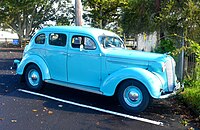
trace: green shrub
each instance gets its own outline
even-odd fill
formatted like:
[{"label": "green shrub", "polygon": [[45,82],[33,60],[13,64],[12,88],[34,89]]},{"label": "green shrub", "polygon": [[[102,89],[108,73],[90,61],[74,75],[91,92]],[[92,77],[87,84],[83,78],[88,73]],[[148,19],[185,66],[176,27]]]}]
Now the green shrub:
[{"label": "green shrub", "polygon": [[166,40],[161,40],[159,44],[155,50],[156,53],[160,53],[173,52],[175,49],[176,51],[176,49],[175,45],[173,41],[169,39],[164,39]]},{"label": "green shrub", "polygon": [[200,114],[200,84],[199,82],[198,86],[188,87],[186,86],[185,90],[181,95],[182,98],[185,103],[189,106],[195,111]]},{"label": "green shrub", "polygon": [[185,84],[185,90],[181,95],[182,98],[184,102],[198,113],[200,114],[200,79],[199,81],[200,73],[200,65],[196,64],[195,72],[195,76],[188,77],[184,80]]},{"label": "green shrub", "polygon": [[185,51],[185,55],[195,54],[195,65],[193,69],[194,69],[194,73],[185,73],[184,81],[185,85],[185,90],[181,95],[181,99],[183,99],[183,103],[184,102],[191,108],[199,114],[200,114],[200,45],[199,43],[185,37],[184,39],[186,44],[185,46],[180,48],[181,49],[176,49],[176,52],[180,53],[183,49]]}]

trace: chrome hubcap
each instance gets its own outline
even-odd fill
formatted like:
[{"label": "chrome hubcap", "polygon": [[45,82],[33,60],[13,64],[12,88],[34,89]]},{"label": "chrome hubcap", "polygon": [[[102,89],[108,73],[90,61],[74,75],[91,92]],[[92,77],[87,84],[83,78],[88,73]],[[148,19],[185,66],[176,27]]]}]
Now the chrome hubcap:
[{"label": "chrome hubcap", "polygon": [[132,107],[136,107],[140,105],[143,99],[143,96],[141,91],[138,87],[134,86],[128,86],[125,90],[123,94],[124,101],[130,106]]},{"label": "chrome hubcap", "polygon": [[37,86],[39,83],[40,77],[38,71],[34,69],[33,69],[29,71],[28,76],[29,83],[33,86]]},{"label": "chrome hubcap", "polygon": [[138,95],[139,97],[138,93],[137,93],[133,91],[131,91],[131,93],[130,91],[128,95],[130,99],[130,100],[135,101],[139,100],[138,99]]}]

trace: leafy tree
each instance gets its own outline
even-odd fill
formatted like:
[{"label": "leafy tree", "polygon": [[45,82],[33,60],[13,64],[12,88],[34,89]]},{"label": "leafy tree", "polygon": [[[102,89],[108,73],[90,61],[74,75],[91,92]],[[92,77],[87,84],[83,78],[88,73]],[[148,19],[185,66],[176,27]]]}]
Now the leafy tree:
[{"label": "leafy tree", "polygon": [[56,25],[73,25],[75,22],[75,8],[73,4],[71,3],[66,3],[64,4],[63,2],[63,6],[59,9],[62,11],[59,11],[59,15],[56,16]]},{"label": "leafy tree", "polygon": [[[189,41],[193,41],[197,43],[200,43],[200,35],[199,37],[200,29],[200,2],[195,0],[184,0],[186,1],[173,0],[167,1],[169,0],[165,0],[162,4],[161,12],[159,14],[156,19],[157,25],[162,25],[166,34],[169,34],[165,36],[175,39],[184,39],[185,41],[187,50],[185,51],[187,52],[188,49],[193,46],[192,42]],[[186,40],[186,39],[190,39],[191,40]]]},{"label": "leafy tree", "polygon": [[110,25],[111,26],[116,26],[116,25],[120,19],[121,13],[121,8],[127,5],[127,2],[128,0],[93,0],[83,0],[83,4],[87,13],[88,14],[84,14],[84,18],[86,21],[90,21],[91,25],[91,26],[101,28],[105,28]]},{"label": "leafy tree", "polygon": [[123,8],[122,19],[122,27],[124,31],[127,35],[133,34],[137,34],[145,32],[145,33],[149,33],[155,31],[157,26],[155,25],[154,18],[157,14],[158,9],[157,8],[156,9],[157,5],[155,2],[155,0],[129,0],[128,2],[128,6],[127,8]]},{"label": "leafy tree", "polygon": [[200,14],[199,10],[200,2],[196,0],[185,0],[183,1],[177,0],[129,0],[128,4],[128,8],[123,8],[122,21],[122,26],[124,30],[125,33],[130,34],[134,33],[135,34],[146,32],[147,33],[155,31],[158,31],[165,32],[166,35],[174,33],[178,33],[180,36],[183,31],[183,30],[188,32],[184,35],[189,35],[194,38],[195,38],[195,34],[199,33],[199,29],[196,29],[199,27],[200,19]]},{"label": "leafy tree", "polygon": [[158,25],[162,25],[165,30],[163,30],[169,34],[171,34],[175,33],[181,35],[184,33],[184,36],[190,38],[194,40],[200,40],[200,38],[198,34],[200,31],[200,2],[195,0],[187,0],[183,1],[175,0],[169,0],[171,1],[164,0],[166,1],[162,3],[162,8],[160,13],[156,20],[156,21]]},{"label": "leafy tree", "polygon": [[23,38],[28,38],[37,28],[41,28],[41,25],[45,23],[47,21],[53,21],[57,19],[55,18],[59,18],[60,14],[56,12],[60,12],[64,11],[62,10],[68,0],[4,0],[0,2],[0,22],[7,26],[13,30],[18,34],[20,42]]}]

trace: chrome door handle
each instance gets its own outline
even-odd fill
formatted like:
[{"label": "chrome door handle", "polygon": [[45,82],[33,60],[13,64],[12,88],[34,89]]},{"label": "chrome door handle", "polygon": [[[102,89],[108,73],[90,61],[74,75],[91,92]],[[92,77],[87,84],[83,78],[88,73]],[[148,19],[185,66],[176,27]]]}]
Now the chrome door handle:
[{"label": "chrome door handle", "polygon": [[62,52],[59,54],[66,55],[68,54],[66,52]]}]

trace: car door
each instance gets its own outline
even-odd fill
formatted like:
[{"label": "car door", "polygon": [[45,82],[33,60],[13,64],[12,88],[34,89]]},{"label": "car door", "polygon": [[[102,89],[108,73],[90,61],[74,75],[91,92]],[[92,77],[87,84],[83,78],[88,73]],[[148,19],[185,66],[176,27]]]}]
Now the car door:
[{"label": "car door", "polygon": [[100,86],[101,74],[101,60],[100,51],[95,41],[92,37],[89,36],[70,34],[71,41],[68,52],[68,82],[76,84],[88,86],[93,87],[98,87]]},{"label": "car door", "polygon": [[46,55],[45,59],[50,72],[51,79],[59,81],[62,81],[67,82],[67,48],[67,34],[63,33],[49,33],[48,39],[48,43],[46,47]]}]

